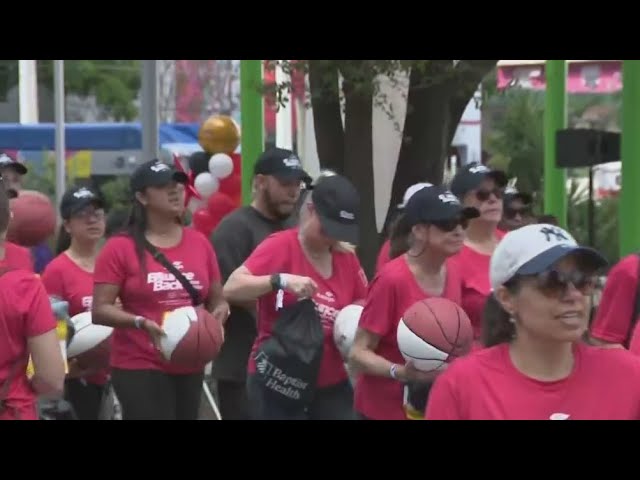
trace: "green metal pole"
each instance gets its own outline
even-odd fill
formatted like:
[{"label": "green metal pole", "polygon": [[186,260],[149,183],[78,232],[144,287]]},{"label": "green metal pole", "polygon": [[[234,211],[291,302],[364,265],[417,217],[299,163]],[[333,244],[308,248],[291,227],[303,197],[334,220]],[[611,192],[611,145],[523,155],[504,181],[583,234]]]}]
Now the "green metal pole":
[{"label": "green metal pole", "polygon": [[263,118],[264,114],[262,88],[263,83],[262,66],[262,60],[241,60],[240,64],[241,108],[241,147],[242,169],[242,194],[243,204],[248,205],[252,199],[252,190],[251,186],[254,166],[258,156],[262,153],[264,146],[264,123]]},{"label": "green metal pole", "polygon": [[640,208],[640,89],[640,60],[623,60],[623,84],[621,158],[622,167],[621,174],[621,189],[619,209],[619,229],[620,255],[624,256],[636,251],[640,248],[640,218],[638,213]]},{"label": "green metal pole", "polygon": [[556,132],[567,127],[567,96],[566,89],[567,67],[566,60],[547,60],[545,68],[546,85],[544,123],[544,210],[546,214],[554,215],[558,220],[560,226],[567,228],[567,206],[566,175],[564,169],[556,167]]}]

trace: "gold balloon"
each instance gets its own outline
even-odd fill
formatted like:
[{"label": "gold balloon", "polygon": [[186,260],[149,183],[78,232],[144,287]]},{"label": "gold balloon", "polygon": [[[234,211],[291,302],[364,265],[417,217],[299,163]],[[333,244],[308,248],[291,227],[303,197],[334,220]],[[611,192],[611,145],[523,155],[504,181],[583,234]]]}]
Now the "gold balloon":
[{"label": "gold balloon", "polygon": [[208,118],[202,125],[199,130],[198,139],[200,145],[207,153],[212,155],[218,153],[233,153],[239,145],[240,139],[240,133],[237,125],[231,117],[222,115],[216,115]]}]

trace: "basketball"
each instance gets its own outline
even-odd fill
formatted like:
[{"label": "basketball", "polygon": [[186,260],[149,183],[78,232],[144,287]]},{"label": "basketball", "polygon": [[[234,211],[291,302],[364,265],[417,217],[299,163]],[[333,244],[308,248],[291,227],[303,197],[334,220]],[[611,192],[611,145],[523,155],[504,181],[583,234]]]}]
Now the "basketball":
[{"label": "basketball", "polygon": [[71,317],[70,322],[73,328],[73,333],[67,347],[67,358],[77,360],[78,364],[81,368],[101,369],[109,366],[110,354],[110,340],[114,328],[106,326],[93,324],[92,321],[91,312],[84,312]]},{"label": "basketball", "polygon": [[18,197],[10,200],[10,206],[12,215],[7,234],[7,240],[25,247],[30,247],[38,245],[45,241],[55,233],[56,223],[56,212],[50,199],[45,195],[39,192],[28,190],[24,190],[20,192]]},{"label": "basketball", "polygon": [[415,303],[405,312],[399,323],[397,331],[397,341],[399,349],[405,360],[413,363],[416,369],[427,372],[441,369],[444,364],[453,359],[469,353],[473,339],[473,332],[470,321],[463,309],[453,302],[444,298],[430,298]]},{"label": "basketball", "polygon": [[333,334],[335,344],[344,359],[348,358],[349,352],[353,344],[360,317],[362,313],[364,305],[364,301],[360,300],[343,308],[336,317],[334,325]]},{"label": "basketball", "polygon": [[169,313],[165,318],[162,326],[166,334],[161,340],[161,352],[165,360],[173,364],[185,367],[203,367],[217,356],[223,343],[223,329],[220,321],[204,308],[188,306],[179,308]]}]

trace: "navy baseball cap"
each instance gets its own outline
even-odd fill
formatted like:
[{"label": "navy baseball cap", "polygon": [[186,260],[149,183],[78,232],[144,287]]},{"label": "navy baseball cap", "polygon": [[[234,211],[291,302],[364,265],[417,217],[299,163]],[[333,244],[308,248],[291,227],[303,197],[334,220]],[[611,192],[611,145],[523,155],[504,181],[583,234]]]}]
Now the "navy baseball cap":
[{"label": "navy baseball cap", "polygon": [[457,196],[442,186],[432,186],[430,187],[424,187],[412,195],[405,207],[405,218],[408,226],[446,221],[458,218],[472,219],[477,217],[481,214],[476,208],[463,206]]},{"label": "navy baseball cap", "polygon": [[173,181],[184,184],[188,183],[188,177],[186,173],[175,170],[173,167],[154,159],[138,166],[131,175],[130,182],[130,187],[133,192],[141,191],[148,187],[159,187],[167,185]]},{"label": "navy baseball cap", "polygon": [[284,180],[299,180],[307,185],[311,185],[312,179],[307,172],[303,169],[299,157],[291,150],[273,147],[268,149],[261,154],[254,167],[254,176],[258,174],[272,176]]},{"label": "navy baseball cap", "polygon": [[87,187],[72,187],[65,192],[62,198],[60,206],[60,213],[62,218],[66,220],[75,214],[81,211],[88,206],[92,205],[96,208],[104,208],[105,204],[104,199],[95,191]]},{"label": "navy baseball cap", "polygon": [[477,163],[466,164],[461,170],[459,170],[456,174],[451,183],[450,189],[453,194],[461,198],[469,192],[475,189],[487,178],[492,178],[500,188],[504,188],[508,183],[508,178],[504,171],[494,170],[484,165]]},{"label": "navy baseball cap", "polygon": [[511,201],[515,200],[519,200],[526,205],[530,205],[533,201],[532,195],[524,192],[520,192],[513,187],[507,187],[504,192],[503,201],[505,205],[508,205]]},{"label": "navy baseball cap", "polygon": [[335,240],[342,241],[357,245],[359,238],[359,228],[360,198],[356,189],[348,179],[340,175],[333,175],[321,178],[313,187],[311,198],[325,235]]},{"label": "navy baseball cap", "polygon": [[13,168],[19,175],[24,175],[28,173],[28,169],[24,164],[13,158],[4,152],[0,152],[0,168],[7,167]]}]

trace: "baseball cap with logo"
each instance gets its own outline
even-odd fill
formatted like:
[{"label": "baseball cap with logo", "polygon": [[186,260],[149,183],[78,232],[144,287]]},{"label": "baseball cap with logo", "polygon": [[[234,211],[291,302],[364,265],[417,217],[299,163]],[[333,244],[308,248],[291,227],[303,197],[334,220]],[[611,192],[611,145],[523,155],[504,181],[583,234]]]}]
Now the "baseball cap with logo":
[{"label": "baseball cap with logo", "polygon": [[348,179],[340,175],[334,175],[321,178],[313,188],[311,198],[325,235],[335,240],[347,242],[356,245],[359,238],[359,227],[358,223],[360,206],[360,200],[358,192]]},{"label": "baseball cap with logo", "polygon": [[255,165],[254,170],[255,175],[261,174],[275,177],[285,180],[299,180],[310,186],[312,181],[311,177],[304,170],[298,156],[291,150],[273,147],[268,149],[260,155]]},{"label": "baseball cap with logo", "polygon": [[578,254],[596,270],[607,265],[606,259],[597,251],[591,248],[578,245],[576,241],[568,232],[561,228],[550,224],[532,224],[510,232],[505,235],[496,248],[491,258],[490,267],[490,280],[492,289],[495,290],[513,278],[517,275],[535,275],[546,271],[556,263],[570,254]]},{"label": "baseball cap with logo", "polygon": [[482,183],[485,178],[490,178],[494,180],[498,187],[502,188],[506,186],[508,182],[508,177],[503,171],[497,170],[493,170],[486,166],[478,163],[471,163],[460,169],[451,182],[450,190],[461,199],[469,192],[477,188]]},{"label": "baseball cap with logo", "polygon": [[66,191],[62,198],[60,206],[60,213],[62,218],[66,220],[75,214],[81,211],[88,206],[92,205],[96,208],[104,208],[105,204],[103,198],[95,191],[87,187],[81,186],[83,187],[73,187]]},{"label": "baseball cap with logo", "polygon": [[459,200],[453,193],[442,186],[430,186],[432,187],[423,188],[416,192],[409,200],[405,208],[405,218],[408,226],[413,226],[418,224],[448,221],[459,217],[469,219],[478,217],[480,213],[476,208],[470,207],[463,207]]},{"label": "baseball cap with logo", "polygon": [[507,187],[504,192],[503,200],[505,205],[509,203],[514,200],[520,200],[523,204],[528,205],[532,204],[533,199],[532,195],[523,192],[519,192],[515,187]]},{"label": "baseball cap with logo", "polygon": [[404,194],[402,203],[398,204],[397,208],[401,209],[405,208],[410,198],[417,192],[424,188],[433,186],[431,183],[421,182],[412,185],[407,188]]},{"label": "baseball cap with logo", "polygon": [[186,173],[175,170],[173,167],[154,159],[138,166],[134,171],[130,179],[130,187],[133,192],[141,191],[148,187],[160,187],[168,184],[173,181],[184,184],[188,183],[188,177]]},{"label": "baseball cap with logo", "polygon": [[28,173],[28,169],[24,164],[13,158],[4,152],[0,152],[0,168],[6,167],[10,167],[14,169],[19,175],[24,175]]}]

